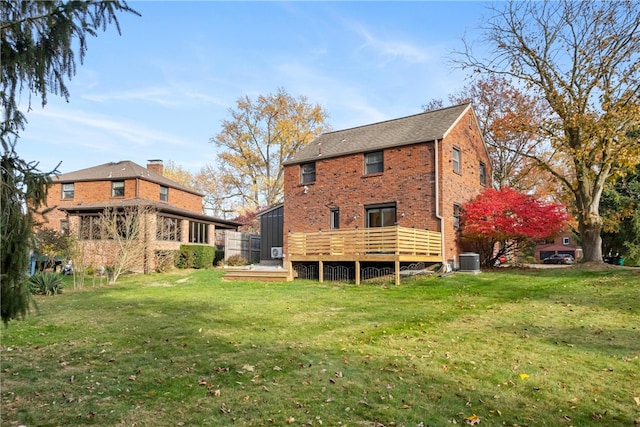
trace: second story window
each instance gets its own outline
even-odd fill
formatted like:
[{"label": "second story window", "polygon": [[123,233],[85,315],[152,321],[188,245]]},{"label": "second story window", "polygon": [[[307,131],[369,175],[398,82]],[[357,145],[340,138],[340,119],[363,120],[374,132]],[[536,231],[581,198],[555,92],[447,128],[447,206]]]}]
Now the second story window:
[{"label": "second story window", "polygon": [[124,197],[125,193],[125,185],[124,181],[112,181],[111,192],[111,197]]},{"label": "second story window", "polygon": [[480,184],[484,186],[486,186],[487,177],[486,176],[486,165],[482,162],[480,162],[479,169],[479,174]]},{"label": "second story window", "polygon": [[306,163],[301,165],[301,183],[304,184],[310,183],[314,183],[316,179],[316,165],[314,161],[310,163]]},{"label": "second story window", "polygon": [[163,201],[167,202],[168,200],[168,194],[169,190],[168,187],[164,186],[160,186],[160,193],[159,197],[160,201]]},{"label": "second story window", "polygon": [[74,197],[74,183],[66,183],[62,184],[62,199],[73,199]]},{"label": "second story window", "polygon": [[375,152],[365,153],[365,175],[377,173],[383,173],[383,151],[377,151]]},{"label": "second story window", "polygon": [[462,173],[461,172],[461,153],[459,148],[457,147],[453,147],[452,156],[453,171],[458,174]]}]

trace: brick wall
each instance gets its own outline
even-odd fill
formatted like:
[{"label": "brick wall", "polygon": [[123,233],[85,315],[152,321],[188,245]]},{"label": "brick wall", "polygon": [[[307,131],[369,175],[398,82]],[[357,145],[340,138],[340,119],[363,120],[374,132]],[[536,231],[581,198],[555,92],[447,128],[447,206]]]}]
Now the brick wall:
[{"label": "brick wall", "polygon": [[[87,267],[99,268],[114,264],[118,253],[117,242],[111,240],[97,239],[92,240],[78,240],[81,250],[84,266]],[[157,250],[170,250],[174,251],[179,250],[181,245],[189,244],[189,220],[185,219],[180,219],[181,239],[176,241],[162,240],[158,240],[156,236],[157,219],[157,215],[151,215],[147,218],[149,229],[146,261],[148,269],[153,272],[156,268],[156,262],[155,255]],[[144,272],[144,259],[143,254],[138,254],[136,263],[130,269],[135,272]],[[71,216],[69,219],[69,226],[73,233],[79,232],[79,216]],[[210,241],[210,245],[214,245],[215,225],[208,225]]]},{"label": "brick wall", "polygon": [[[199,213],[203,213],[202,201],[202,197],[196,194],[169,187],[168,190],[168,199],[167,203],[173,206],[188,210],[194,212]],[[139,197],[151,200],[160,201],[160,184],[155,183],[144,180],[138,180]]]},{"label": "brick wall", "polygon": [[[360,153],[327,159],[316,158],[316,182],[307,185],[308,190],[305,194],[305,185],[300,183],[300,165],[287,165],[284,171],[284,235],[286,248],[288,231],[316,232],[320,229],[326,230],[330,228],[330,208],[338,208],[340,212],[340,228],[365,227],[365,205],[396,203],[397,225],[444,232],[446,241],[445,254],[447,260],[466,250],[458,242],[453,219],[453,203],[461,204],[475,197],[484,188],[480,183],[478,162],[483,161],[487,169],[487,185],[489,185],[491,173],[490,164],[475,121],[464,115],[454,128],[439,144],[440,213],[444,220],[444,229],[440,231],[440,222],[435,216],[435,143],[431,142],[384,149],[384,169],[382,173],[369,176],[364,176],[364,154]],[[461,152],[461,174],[453,173],[452,152],[454,144]]]},{"label": "brick wall", "polygon": [[285,220],[285,235],[289,230],[310,232],[330,228],[330,208],[338,208],[340,212],[340,228],[365,227],[365,206],[375,204],[396,203],[399,225],[407,227],[426,228],[437,231],[438,223],[433,213],[434,195],[433,145],[421,144],[384,150],[384,172],[371,175],[364,176],[364,158],[363,153],[323,160],[319,157],[316,163],[316,182],[308,185],[308,193],[304,193],[304,185],[300,183],[300,165],[293,165],[285,167]]},{"label": "brick wall", "polygon": [[[111,198],[111,181],[80,181],[74,183],[74,199],[62,199],[62,183],[55,183],[50,187],[47,198],[47,207],[65,207],[116,201],[138,197],[156,201],[160,201],[160,185],[141,179],[127,179],[125,183],[125,198]],[[198,195],[173,188],[169,188],[167,204],[197,213],[202,213],[202,197]],[[65,218],[65,214],[57,209],[53,209],[42,218],[44,227],[59,229],[61,220]]]},{"label": "brick wall", "polygon": [[[458,255],[469,250],[460,241],[458,232],[454,227],[454,204],[462,204],[471,200],[491,184],[491,167],[490,162],[471,111],[468,111],[459,121],[449,134],[439,143],[440,161],[439,160],[441,185],[440,189],[441,215],[444,219],[445,253],[447,260],[453,259],[457,260]],[[459,148],[461,155],[460,174],[453,172],[453,147]],[[480,184],[480,164],[481,160],[486,165],[486,187]]]}]

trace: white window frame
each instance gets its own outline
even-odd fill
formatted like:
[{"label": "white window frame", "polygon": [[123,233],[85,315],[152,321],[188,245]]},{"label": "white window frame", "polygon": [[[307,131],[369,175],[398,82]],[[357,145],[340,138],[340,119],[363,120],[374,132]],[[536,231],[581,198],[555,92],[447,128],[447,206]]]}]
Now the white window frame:
[{"label": "white window frame", "polygon": [[63,183],[62,186],[62,199],[74,199],[75,187],[74,183]]},{"label": "white window frame", "polygon": [[454,146],[452,150],[452,163],[453,171],[458,174],[461,174],[461,151],[459,147]]},{"label": "white window frame", "polygon": [[[112,181],[111,184],[111,197],[115,197],[120,198],[125,196],[125,181]],[[123,194],[118,194],[121,192]]]}]

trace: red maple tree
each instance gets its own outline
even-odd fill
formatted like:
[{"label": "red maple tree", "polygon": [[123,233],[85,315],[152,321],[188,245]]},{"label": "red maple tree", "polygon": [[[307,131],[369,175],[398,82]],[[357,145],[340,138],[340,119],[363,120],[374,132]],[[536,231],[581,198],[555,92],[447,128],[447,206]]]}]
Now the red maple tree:
[{"label": "red maple tree", "polygon": [[[463,205],[461,217],[462,223],[462,236],[466,239],[476,242],[482,257],[485,263],[494,263],[495,259],[504,254],[508,254],[524,242],[552,237],[560,233],[567,225],[568,215],[564,206],[542,201],[531,195],[520,193],[508,187],[499,190],[495,189],[488,189],[484,191],[473,200]],[[495,254],[493,250],[497,243],[501,249]]]}]

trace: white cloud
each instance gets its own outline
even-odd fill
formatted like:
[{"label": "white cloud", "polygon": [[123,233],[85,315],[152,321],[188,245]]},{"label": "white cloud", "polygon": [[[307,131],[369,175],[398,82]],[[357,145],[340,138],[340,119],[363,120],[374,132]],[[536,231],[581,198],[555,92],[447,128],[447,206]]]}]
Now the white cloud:
[{"label": "white cloud", "polygon": [[210,104],[217,105],[225,108],[229,108],[229,103],[221,98],[209,95],[205,93],[192,91],[190,92],[185,92],[185,96],[189,98],[205,102],[205,103]]},{"label": "white cloud", "polygon": [[[34,111],[31,113],[39,119],[53,119],[57,126],[71,127],[76,129],[76,133],[93,132],[98,132],[103,135],[109,135],[114,136],[124,141],[140,146],[144,146],[159,142],[163,142],[178,145],[182,145],[182,141],[178,138],[166,134],[149,128],[145,126],[141,126],[123,119],[96,113],[90,113],[80,110],[65,110],[49,107],[46,109]],[[77,129],[78,125],[84,129]]]},{"label": "white cloud", "polygon": [[[299,62],[282,63],[277,67],[278,71],[288,83],[288,89],[292,95],[297,96],[298,94],[306,96],[310,102],[317,102],[331,114],[338,113],[337,117],[347,118],[339,123],[334,122],[330,116],[328,122],[333,126],[335,130],[362,125],[388,119],[388,116],[375,107],[370,101],[368,90],[358,82],[342,78],[337,78],[333,75]],[[295,89],[294,93],[291,88]]]},{"label": "white cloud", "polygon": [[85,93],[81,95],[81,98],[91,101],[102,103],[112,101],[141,101],[148,102],[164,106],[176,106],[180,104],[171,99],[170,93],[167,89],[157,88],[146,88],[148,89],[126,91],[107,93]]},{"label": "white cloud", "polygon": [[372,50],[385,59],[383,65],[396,59],[404,61],[410,64],[426,63],[430,58],[429,53],[425,50],[408,42],[393,40],[385,40],[375,35],[361,24],[353,24],[349,25],[358,35],[364,39],[364,43],[360,49],[368,49]]}]

